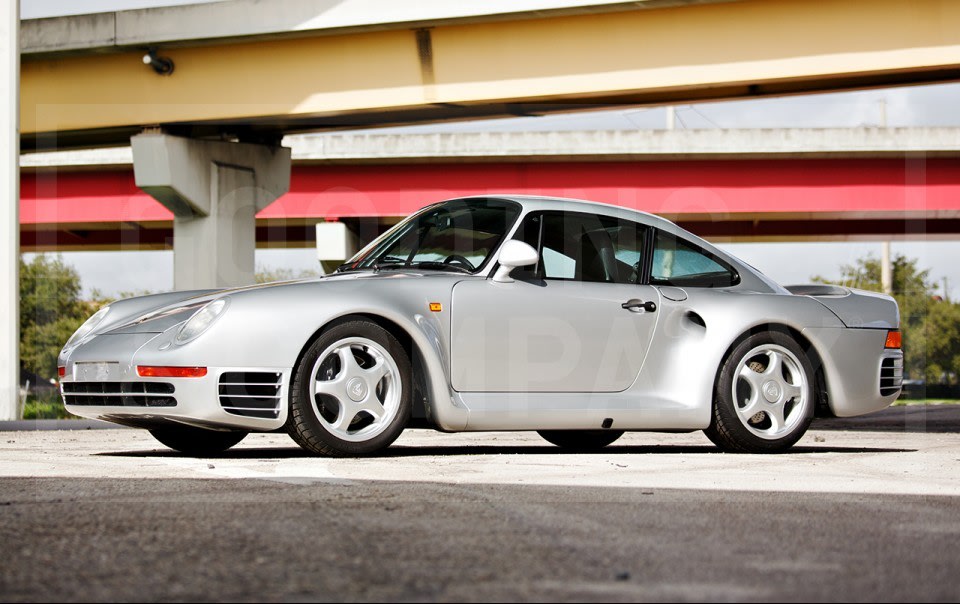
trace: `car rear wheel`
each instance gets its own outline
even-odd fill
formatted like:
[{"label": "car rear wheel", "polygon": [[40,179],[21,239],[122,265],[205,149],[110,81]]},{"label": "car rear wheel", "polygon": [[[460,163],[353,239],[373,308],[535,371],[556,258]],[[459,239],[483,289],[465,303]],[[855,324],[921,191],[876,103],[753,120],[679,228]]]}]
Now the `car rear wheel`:
[{"label": "car rear wheel", "polygon": [[750,336],[734,348],[721,367],[714,396],[713,414],[710,426],[704,431],[708,438],[723,450],[730,452],[757,453],[771,453],[784,451],[796,443],[804,434],[812,421],[814,409],[814,369],[800,345],[787,334],[779,332],[765,332]]},{"label": "car rear wheel", "polygon": [[368,320],[358,319],[341,323],[325,331],[308,349],[295,371],[291,394],[289,429],[295,441],[306,449],[326,456],[355,456],[371,454],[386,448],[399,436],[409,419],[412,406],[412,381],[409,357],[397,339],[385,329]]},{"label": "car rear wheel", "polygon": [[624,433],[623,431],[605,430],[544,430],[537,433],[549,442],[564,449],[577,450],[581,451],[598,450],[611,444],[621,437]]},{"label": "car rear wheel", "polygon": [[247,432],[225,431],[218,431],[186,426],[172,426],[150,430],[151,434],[160,442],[170,448],[190,456],[205,457],[220,454],[237,444],[247,436]]}]

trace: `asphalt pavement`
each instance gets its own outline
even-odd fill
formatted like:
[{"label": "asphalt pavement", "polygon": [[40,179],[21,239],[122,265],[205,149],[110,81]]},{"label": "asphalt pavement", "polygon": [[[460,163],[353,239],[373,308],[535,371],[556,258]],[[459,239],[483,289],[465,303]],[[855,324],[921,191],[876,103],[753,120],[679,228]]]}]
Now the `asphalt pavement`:
[{"label": "asphalt pavement", "polygon": [[960,597],[960,437],[960,407],[896,408],[861,423],[818,423],[790,453],[766,456],[721,454],[700,434],[629,434],[603,452],[568,454],[530,434],[447,434],[410,430],[384,456],[364,459],[311,458],[282,434],[253,435],[220,458],[196,459],[169,452],[140,430],[25,431],[0,433],[0,538],[5,554],[0,567],[0,599],[7,601],[252,601],[487,601],[542,600],[569,601],[957,601]]}]

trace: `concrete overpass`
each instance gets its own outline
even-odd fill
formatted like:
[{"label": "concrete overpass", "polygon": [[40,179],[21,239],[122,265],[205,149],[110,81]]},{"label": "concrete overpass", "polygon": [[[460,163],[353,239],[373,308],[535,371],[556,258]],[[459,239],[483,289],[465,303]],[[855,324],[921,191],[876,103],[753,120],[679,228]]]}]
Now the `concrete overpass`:
[{"label": "concrete overpass", "polygon": [[[797,130],[607,131],[518,132],[400,135],[363,133],[287,137],[294,161],[290,190],[257,214],[257,246],[262,247],[314,246],[317,221],[340,220],[366,240],[400,217],[428,203],[450,197],[503,191],[581,197],[640,209],[669,217],[697,234],[716,241],[956,238],[960,233],[960,128],[863,129]],[[22,182],[22,250],[166,249],[172,246],[174,214],[135,186],[131,148],[25,154]]]},{"label": "concrete overpass", "polygon": [[[633,105],[786,94],[960,79],[960,4],[946,0],[834,0],[826,3],[801,0],[634,0],[492,0],[452,4],[436,0],[401,4],[385,0],[234,0],[229,2],[29,21],[22,25],[22,45],[18,39],[16,2],[5,14],[0,32],[0,77],[10,92],[4,100],[4,166],[15,166],[17,99],[23,150],[126,144],[133,137],[135,182],[174,214],[175,277],[178,288],[233,285],[252,279],[255,215],[289,187],[289,154],[277,144],[284,133],[302,131]],[[0,261],[7,276],[0,288],[9,320],[0,330],[0,374],[13,375],[9,342],[16,342],[16,253],[19,249],[17,204],[9,202],[0,239],[8,242]],[[15,171],[3,173],[10,201],[18,198]],[[13,392],[5,377],[0,386],[4,400]],[[23,56],[17,81],[18,47]],[[210,259],[200,267],[193,258]]]},{"label": "concrete overpass", "polygon": [[[24,147],[124,144],[145,125],[186,136],[231,134],[241,139],[276,141],[280,132],[549,112],[625,104],[654,104],[908,84],[960,78],[960,4],[947,0],[834,0],[814,3],[807,0],[510,0],[397,2],[393,0],[235,0],[226,2],[27,21],[23,25],[21,125]],[[149,47],[176,66],[170,75],[159,75],[141,60]]]}]

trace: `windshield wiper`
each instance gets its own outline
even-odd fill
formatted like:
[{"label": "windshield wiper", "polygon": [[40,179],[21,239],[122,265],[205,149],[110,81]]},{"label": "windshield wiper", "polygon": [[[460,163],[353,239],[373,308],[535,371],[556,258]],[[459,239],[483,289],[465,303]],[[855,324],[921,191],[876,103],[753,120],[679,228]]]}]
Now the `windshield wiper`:
[{"label": "windshield wiper", "polygon": [[375,263],[366,267],[357,266],[357,263],[350,264],[344,263],[335,270],[336,273],[345,272],[351,270],[367,270],[371,269],[375,272],[388,265],[403,263],[403,259],[392,256],[384,256]]},{"label": "windshield wiper", "polygon": [[473,274],[470,270],[463,267],[436,261],[419,261],[421,262],[403,263],[378,263],[372,266],[375,272],[383,270],[421,269],[447,271],[468,274]]}]

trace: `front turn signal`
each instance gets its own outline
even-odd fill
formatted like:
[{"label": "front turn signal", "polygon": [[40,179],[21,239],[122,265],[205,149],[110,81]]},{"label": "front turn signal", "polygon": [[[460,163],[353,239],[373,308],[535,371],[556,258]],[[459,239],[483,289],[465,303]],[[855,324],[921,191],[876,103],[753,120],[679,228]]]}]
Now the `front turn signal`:
[{"label": "front turn signal", "polygon": [[888,332],[885,343],[885,349],[900,349],[902,346],[902,336],[900,330],[892,330]]}]

